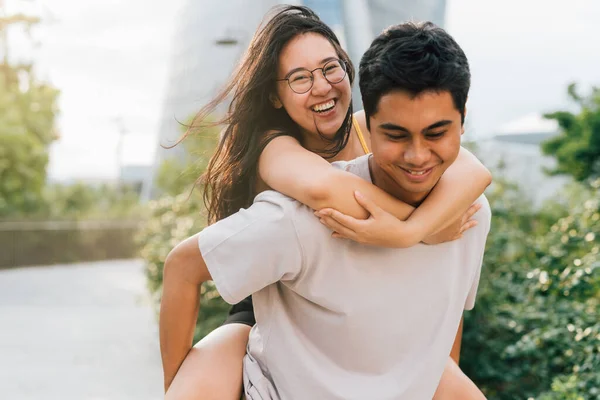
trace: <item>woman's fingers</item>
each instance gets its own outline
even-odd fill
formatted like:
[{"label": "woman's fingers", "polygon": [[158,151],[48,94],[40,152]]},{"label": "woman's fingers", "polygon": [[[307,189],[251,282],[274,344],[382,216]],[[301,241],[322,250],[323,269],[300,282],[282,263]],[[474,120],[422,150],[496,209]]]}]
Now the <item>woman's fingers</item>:
[{"label": "woman's fingers", "polygon": [[463,221],[468,221],[473,217],[476,212],[480,210],[482,206],[481,205],[480,203],[473,203],[465,213],[463,216]]},{"label": "woman's fingers", "polygon": [[474,219],[471,219],[462,225],[459,232],[459,234],[461,237],[463,233],[469,229],[470,229],[478,225],[478,221]]},{"label": "woman's fingers", "polygon": [[347,238],[351,238],[352,239],[356,237],[355,232],[348,228],[329,216],[324,216],[320,218],[320,222],[327,227],[337,233]]},{"label": "woman's fingers", "polygon": [[319,217],[321,222],[330,229],[334,231],[333,237],[340,238],[346,238],[360,243],[382,245],[389,246],[390,237],[394,235],[389,232],[395,232],[394,224],[399,221],[371,201],[363,196],[358,192],[355,192],[357,202],[370,213],[369,219],[357,219],[330,208],[323,209],[315,212],[315,216]]},{"label": "woman's fingers", "polygon": [[380,214],[384,210],[379,207],[379,206],[359,192],[360,191],[356,191],[354,192],[355,198],[359,204],[360,205],[368,211],[371,215],[375,216]]},{"label": "woman's fingers", "polygon": [[356,230],[359,225],[359,220],[335,210],[330,208],[326,208],[315,212],[315,215],[320,218],[327,217],[331,218],[340,224],[352,230]]}]

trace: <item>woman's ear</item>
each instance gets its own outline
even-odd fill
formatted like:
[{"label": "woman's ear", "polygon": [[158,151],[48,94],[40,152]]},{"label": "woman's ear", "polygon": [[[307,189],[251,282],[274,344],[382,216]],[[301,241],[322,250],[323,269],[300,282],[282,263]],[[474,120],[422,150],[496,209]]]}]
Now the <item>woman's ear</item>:
[{"label": "woman's ear", "polygon": [[272,94],[269,95],[269,99],[272,104],[274,108],[279,109],[283,106],[277,95],[276,95],[272,93]]}]

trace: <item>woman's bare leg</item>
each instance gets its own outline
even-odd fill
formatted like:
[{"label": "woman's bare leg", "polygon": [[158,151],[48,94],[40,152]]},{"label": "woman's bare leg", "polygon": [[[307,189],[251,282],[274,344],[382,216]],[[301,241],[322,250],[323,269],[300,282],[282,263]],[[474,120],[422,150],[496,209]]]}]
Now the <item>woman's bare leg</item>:
[{"label": "woman's bare leg", "polygon": [[164,400],[240,400],[242,388],[242,361],[246,351],[250,329],[248,325],[236,323],[232,323],[218,327],[194,346],[187,356],[177,373],[166,395]]},{"label": "woman's bare leg", "polygon": [[462,371],[453,359],[449,357],[445,367],[444,372],[434,396],[432,400],[484,400],[486,399],[482,392],[477,387]]}]

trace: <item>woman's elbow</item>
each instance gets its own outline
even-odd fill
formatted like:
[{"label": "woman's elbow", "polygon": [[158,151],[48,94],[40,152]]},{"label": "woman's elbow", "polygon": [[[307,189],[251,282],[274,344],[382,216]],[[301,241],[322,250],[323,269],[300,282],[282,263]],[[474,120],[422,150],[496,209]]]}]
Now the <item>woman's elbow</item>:
[{"label": "woman's elbow", "polygon": [[315,210],[319,210],[323,208],[330,207],[332,206],[331,201],[331,182],[328,182],[327,179],[322,178],[318,178],[313,180],[308,184],[304,190],[304,195],[306,198],[305,204],[311,208]]}]

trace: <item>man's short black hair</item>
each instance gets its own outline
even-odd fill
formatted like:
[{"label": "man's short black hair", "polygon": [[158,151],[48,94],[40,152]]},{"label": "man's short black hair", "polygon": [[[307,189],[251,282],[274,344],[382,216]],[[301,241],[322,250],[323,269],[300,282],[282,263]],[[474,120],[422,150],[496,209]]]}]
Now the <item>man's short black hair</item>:
[{"label": "man's short black hair", "polygon": [[465,106],[470,86],[470,73],[468,61],[463,51],[453,38],[443,29],[430,22],[418,23],[409,22],[389,27],[376,38],[361,59],[359,70],[359,83],[368,128],[370,127],[369,118],[376,112],[381,97],[393,91],[403,90],[415,96],[428,91],[440,92],[449,91],[456,107],[461,114],[461,123],[464,123]]}]

